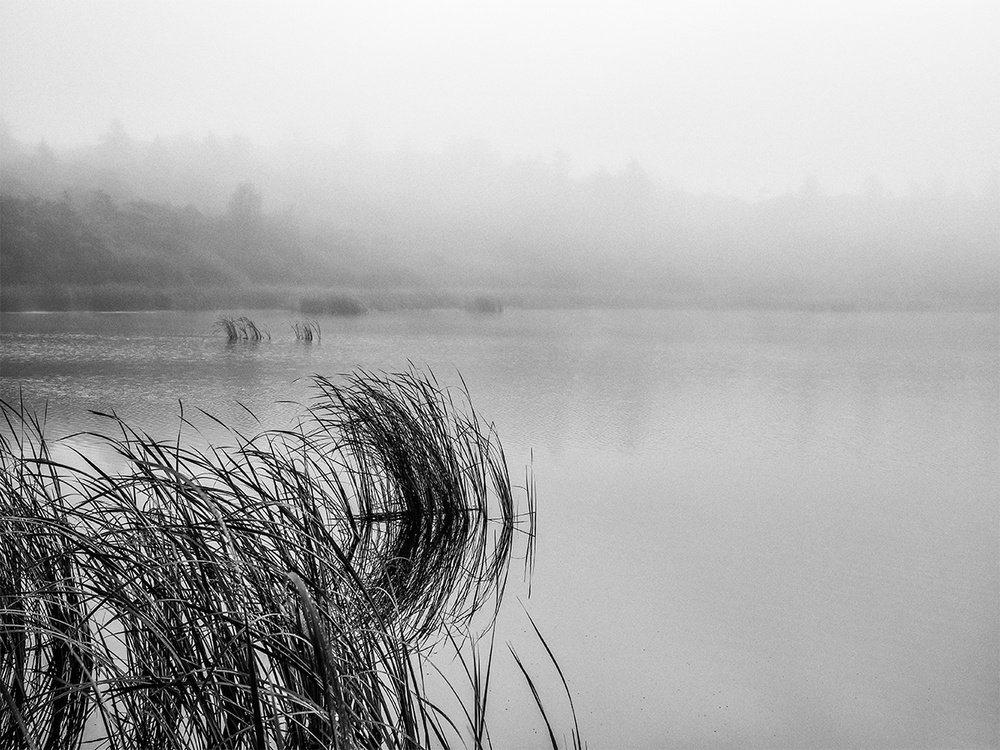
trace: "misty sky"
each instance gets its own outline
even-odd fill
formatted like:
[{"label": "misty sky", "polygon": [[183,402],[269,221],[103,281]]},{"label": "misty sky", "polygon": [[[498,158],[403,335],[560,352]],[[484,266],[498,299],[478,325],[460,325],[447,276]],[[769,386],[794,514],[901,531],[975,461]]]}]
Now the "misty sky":
[{"label": "misty sky", "polygon": [[605,165],[615,171],[634,157],[650,172],[675,187],[755,198],[797,188],[808,173],[817,176],[827,193],[860,192],[867,177],[877,174],[891,192],[906,193],[914,183],[979,190],[1000,161],[1000,1],[680,2],[369,2],[333,3],[0,1],[0,111],[15,139],[58,146],[93,142],[118,117],[132,137],[241,133],[261,145],[285,141],[362,144],[379,150],[436,150],[472,138],[483,139],[505,156],[550,158],[566,151],[577,174]]}]

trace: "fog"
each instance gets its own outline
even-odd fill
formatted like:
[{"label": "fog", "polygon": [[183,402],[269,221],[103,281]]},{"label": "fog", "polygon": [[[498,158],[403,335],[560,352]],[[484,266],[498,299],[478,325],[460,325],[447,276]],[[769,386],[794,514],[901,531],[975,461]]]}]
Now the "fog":
[{"label": "fog", "polygon": [[[483,141],[470,141],[430,153],[404,149],[386,154],[358,144],[339,148],[300,143],[265,149],[243,138],[187,137],[135,140],[118,120],[93,143],[68,150],[28,144],[4,135],[2,228],[4,309],[92,306],[50,293],[55,287],[125,285],[133,288],[134,307],[190,305],[182,300],[152,300],[134,288],[180,291],[208,287],[307,289],[347,293],[370,306],[455,305],[483,293],[510,305],[688,306],[813,309],[996,308],[1000,293],[997,271],[1000,204],[996,179],[979,192],[949,191],[941,185],[895,197],[873,178],[862,195],[827,195],[816,178],[807,178],[793,191],[761,201],[693,194],[665,186],[634,160],[619,170],[572,176],[564,158],[505,158]],[[103,294],[123,305],[121,288]]]},{"label": "fog", "polygon": [[144,2],[4,2],[0,3],[0,107],[15,138],[65,147],[92,141],[116,117],[138,139],[187,134],[197,137],[241,135],[263,146],[283,143],[362,144],[377,151],[436,151],[473,139],[483,140],[505,158],[550,158],[562,153],[573,176],[622,168],[634,159],[657,180],[677,189],[759,199],[794,190],[811,174],[832,194],[859,193],[873,175],[895,195],[940,182],[950,189],[980,190],[1000,161],[1000,6],[995,2],[711,2],[685,3],[462,2],[323,4]]},{"label": "fog", "polygon": [[[1000,2],[840,0],[836,2],[318,2],[0,0],[0,412],[0,502],[60,484],[35,477],[16,411],[38,407],[55,463],[117,472],[120,457],[93,441],[96,415],[114,415],[156,440],[118,495],[136,508],[157,470],[170,503],[224,489],[227,525],[257,530],[228,489],[259,483],[235,463],[229,480],[171,455],[217,438],[258,456],[242,435],[286,425],[292,403],[310,400],[309,373],[433,371],[445,388],[469,383],[484,428],[502,435],[517,493],[539,498],[538,553],[517,551],[499,628],[464,665],[475,696],[464,719],[435,697],[423,703],[393,688],[378,726],[406,702],[479,725],[490,686],[489,739],[497,748],[539,746],[544,736],[531,692],[565,735],[579,711],[582,741],[596,747],[980,747],[1000,744],[1000,592],[996,501],[1000,348]],[[343,412],[354,455],[365,508],[345,516],[391,555],[384,565],[355,543],[338,559],[371,568],[378,602],[415,601],[405,619],[420,624],[420,555],[467,521],[465,508],[427,515],[434,537],[409,537],[424,504],[485,481],[493,463],[438,478],[467,460],[435,446],[468,439],[471,427],[357,387],[358,417]],[[255,670],[296,675],[309,650],[274,650],[229,615],[243,597],[221,592],[225,611],[192,613],[190,623],[222,623],[214,654],[194,687],[232,737],[248,719],[231,665],[246,662],[258,745],[263,706],[278,738],[320,693],[332,738],[351,735],[354,707],[376,705],[359,692],[350,637],[331,648],[297,582],[321,681],[258,688]],[[340,458],[312,460],[308,439],[288,458],[259,454],[263,486],[246,510],[301,496],[307,526],[319,528],[314,494],[339,484]],[[30,706],[23,689],[95,674],[86,636],[50,650],[40,634],[30,674],[1,706]],[[47,565],[57,577],[40,587],[57,639],[108,618],[79,616],[62,567]],[[89,692],[54,689],[24,716],[59,731],[78,713],[66,700]],[[177,590],[140,582],[134,612],[180,613]],[[320,594],[329,620],[358,622],[347,588]],[[403,503],[406,513],[375,512],[368,485]],[[64,509],[82,507],[71,494],[48,517],[68,540]],[[161,679],[135,654],[141,689]],[[177,731],[216,731],[214,720],[193,718]],[[301,580],[335,580],[308,561]],[[537,617],[539,640],[514,597]],[[130,716],[121,726],[146,728],[148,716]],[[425,682],[417,665],[401,681]],[[405,450],[380,435],[398,431]]]},{"label": "fog", "polygon": [[[73,290],[52,297],[54,287],[126,285],[175,291],[208,286],[337,289],[372,303],[378,291],[427,306],[485,292],[509,304],[780,307],[832,309],[867,307],[996,307],[998,294],[998,166],[1000,162],[1000,7],[995,3],[765,4],[703,3],[652,10],[641,4],[375,4],[321,9],[311,5],[57,2],[4,3],[0,31],[0,131],[5,309],[75,305]],[[139,290],[133,305],[192,303],[151,299]]]}]

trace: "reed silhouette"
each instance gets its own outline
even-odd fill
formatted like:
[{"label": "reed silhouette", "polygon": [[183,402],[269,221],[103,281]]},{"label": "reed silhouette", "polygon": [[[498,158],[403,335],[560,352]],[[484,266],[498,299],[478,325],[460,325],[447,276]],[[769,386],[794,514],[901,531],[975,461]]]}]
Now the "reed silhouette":
[{"label": "reed silhouette", "polygon": [[[487,709],[495,627],[515,547],[533,553],[535,508],[529,483],[527,511],[519,511],[497,432],[476,414],[465,391],[442,388],[431,373],[413,370],[389,375],[360,371],[339,381],[315,377],[315,396],[294,430],[269,430],[250,438],[230,430],[233,446],[196,449],[176,441],[158,441],[112,414],[104,414],[116,436],[92,433],[117,453],[124,468],[113,473],[82,453],[72,462],[55,461],[40,419],[21,404],[0,403],[5,424],[0,433],[0,748],[79,748],[86,737],[108,750],[140,748],[358,748],[491,747]],[[446,676],[430,653],[450,650],[462,677]],[[444,676],[445,697],[430,688],[428,673]],[[573,747],[581,747],[574,716]]]},{"label": "reed silhouette", "polygon": [[225,335],[229,344],[242,341],[257,342],[270,338],[269,333],[259,328],[254,321],[244,315],[235,319],[228,316],[223,316],[215,323],[215,328]]},{"label": "reed silhouette", "polygon": [[321,329],[318,321],[296,321],[292,326],[292,330],[295,336],[296,340],[312,343],[314,341],[318,342],[321,338]]}]

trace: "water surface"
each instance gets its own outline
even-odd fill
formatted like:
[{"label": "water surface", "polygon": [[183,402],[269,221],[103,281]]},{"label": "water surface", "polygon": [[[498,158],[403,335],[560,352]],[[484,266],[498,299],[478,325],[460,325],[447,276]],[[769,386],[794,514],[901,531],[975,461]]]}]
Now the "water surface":
[{"label": "water surface", "polygon": [[[245,431],[266,427],[287,427],[301,409],[288,401],[309,401],[309,375],[427,365],[446,383],[464,376],[479,412],[497,423],[515,478],[532,458],[540,508],[538,563],[528,605],[570,678],[585,735],[592,747],[974,747],[1000,744],[1000,374],[1000,326],[995,315],[955,313],[817,313],[685,311],[513,311],[485,318],[451,311],[370,315],[354,319],[324,318],[321,344],[295,342],[285,312],[252,316],[273,334],[269,343],[227,345],[212,331],[213,315],[192,313],[4,315],[0,324],[0,397],[48,405],[48,430],[53,437],[103,426],[87,410],[112,410],[161,438],[176,434],[180,401],[189,418],[200,408]],[[496,746],[544,745],[527,688],[501,663],[493,715]],[[568,730],[568,712],[513,599],[501,634],[535,664],[558,722]]]}]

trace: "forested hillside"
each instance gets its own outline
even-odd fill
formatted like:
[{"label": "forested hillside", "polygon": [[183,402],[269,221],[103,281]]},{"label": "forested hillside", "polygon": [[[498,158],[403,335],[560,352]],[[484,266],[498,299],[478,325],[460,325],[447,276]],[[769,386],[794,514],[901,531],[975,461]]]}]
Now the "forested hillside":
[{"label": "forested hillside", "polygon": [[330,292],[386,304],[452,304],[476,294],[488,294],[509,304],[704,305],[833,308],[872,307],[997,307],[1000,203],[995,173],[976,191],[917,186],[906,196],[887,196],[874,178],[855,196],[827,196],[813,179],[781,195],[753,202],[686,193],[653,179],[635,162],[621,171],[572,176],[567,158],[506,160],[476,141],[435,154],[375,153],[356,145],[337,149],[297,143],[261,152],[243,140],[178,138],[136,143],[117,123],[93,146],[56,152],[44,143],[28,147],[0,133],[0,304],[6,309],[189,307],[231,303],[295,306],[303,295]]}]

